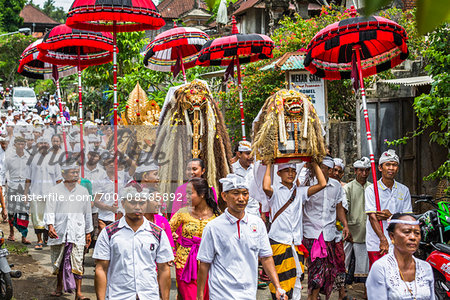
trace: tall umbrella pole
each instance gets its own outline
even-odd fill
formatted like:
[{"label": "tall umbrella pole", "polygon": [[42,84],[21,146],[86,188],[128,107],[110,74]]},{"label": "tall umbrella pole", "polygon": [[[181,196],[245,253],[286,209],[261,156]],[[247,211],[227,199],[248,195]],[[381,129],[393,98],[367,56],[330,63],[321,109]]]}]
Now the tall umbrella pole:
[{"label": "tall umbrella pole", "polygon": [[181,50],[178,46],[177,49],[177,54],[181,62],[181,66],[184,82],[186,84],[187,84],[187,80],[186,77],[184,64],[182,55]]},{"label": "tall umbrella pole", "polygon": [[117,58],[116,27],[116,20],[113,23],[113,78],[114,88],[113,92],[114,102],[113,106],[114,112],[114,194],[114,199],[116,206],[118,203],[118,138],[117,134],[118,126],[118,113],[117,84]]},{"label": "tall umbrella pole", "polygon": [[79,110],[80,130],[80,142],[81,162],[81,177],[84,178],[84,141],[83,134],[84,136],[83,129],[83,120],[82,99],[82,90],[81,73],[80,52],[80,47],[78,47],[78,83],[79,103]]},{"label": "tall umbrella pole", "polygon": [[56,81],[57,91],[59,106],[61,123],[63,135],[63,140],[64,144],[65,152],[66,159],[68,159],[68,151],[66,134],[64,124],[65,123],[63,119],[64,118],[62,109],[62,105],[61,100],[62,102],[61,96],[59,80],[59,75]]},{"label": "tall umbrella pole", "polygon": [[[364,84],[361,63],[361,45],[355,45],[352,50],[355,51],[359,76],[360,85],[362,101],[363,105],[363,111],[365,123],[367,140],[371,165],[371,169],[372,173],[375,198],[377,212],[381,210],[377,183],[377,179],[374,154],[372,143],[372,137],[371,132],[368,112]],[[379,222],[382,230],[383,230],[383,225],[381,219]]]},{"label": "tall umbrella pole", "polygon": [[240,108],[241,120],[242,134],[242,138],[245,142],[246,139],[245,126],[244,112],[243,103],[242,89],[241,82],[241,75],[239,59],[240,58],[236,57],[236,62],[238,77],[238,82],[239,100]]}]

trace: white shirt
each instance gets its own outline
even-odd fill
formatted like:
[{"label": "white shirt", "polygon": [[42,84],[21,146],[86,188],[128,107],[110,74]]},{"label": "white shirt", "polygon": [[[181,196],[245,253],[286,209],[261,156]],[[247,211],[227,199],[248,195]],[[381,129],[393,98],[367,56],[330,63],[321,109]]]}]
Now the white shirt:
[{"label": "white shirt", "polygon": [[[101,194],[100,202],[110,206],[114,205],[115,200],[114,191],[114,180],[111,180],[105,172],[103,177],[98,181],[98,185],[96,187],[97,190],[96,193]],[[115,221],[115,213],[109,210],[105,210],[98,208],[98,218],[103,221]],[[120,192],[124,187],[131,177],[127,172],[123,171],[118,171],[118,191]],[[122,212],[121,201],[118,201],[119,208]]]},{"label": "white shirt", "polygon": [[135,233],[128,224],[123,216],[121,219],[103,229],[97,240],[93,256],[94,259],[105,260],[109,261],[109,265],[107,277],[107,286],[106,299],[129,300],[136,300],[137,295],[140,299],[151,300],[159,300],[159,289],[157,279],[157,263],[164,263],[172,261],[174,257],[167,235],[161,228],[143,218],[144,222]]},{"label": "white shirt", "polygon": [[25,150],[23,155],[19,156],[16,151],[12,152],[7,152],[5,164],[5,170],[7,181],[8,187],[13,189],[17,189],[20,183],[21,184],[23,189],[25,185],[26,176],[27,164],[29,157],[29,155]]},{"label": "white shirt", "polygon": [[26,179],[31,180],[29,195],[38,195],[43,196],[48,194],[50,188],[56,185],[56,181],[62,180],[60,165],[59,163],[50,164],[51,155],[48,154],[42,157],[41,153],[37,153],[33,158],[27,169],[26,175]]},{"label": "white shirt", "polygon": [[[103,168],[102,169],[98,163],[97,166],[92,170],[90,170],[85,164],[84,171],[84,178],[87,179],[91,182],[93,195],[94,195],[98,192],[100,187],[101,187],[100,180],[100,179],[105,177],[106,173]],[[94,206],[92,208],[92,213],[98,213],[98,207]]]},{"label": "white shirt", "polygon": [[272,251],[267,234],[265,225],[260,218],[246,213],[243,218],[239,220],[230,214],[227,208],[224,213],[207,224],[203,231],[202,238],[197,257],[199,261],[211,264],[208,278],[210,300],[252,300],[256,299],[257,290],[258,268],[258,258],[272,256]]},{"label": "white shirt", "polygon": [[5,162],[6,152],[2,149],[4,148],[0,147],[0,184],[3,185],[4,185],[6,180],[5,173],[6,173]]},{"label": "white shirt", "polygon": [[244,178],[248,175],[246,174],[252,173],[253,168],[253,164],[252,164],[246,169],[240,164],[239,160],[232,164],[232,167],[233,173]]},{"label": "white shirt", "polygon": [[[331,241],[335,239],[336,235],[336,208],[337,204],[342,202],[345,195],[345,193],[340,182],[332,178],[329,178],[326,187],[308,198],[310,199],[305,203],[303,211],[304,216],[303,231],[304,237],[311,239],[318,239],[321,233],[323,233],[323,237],[325,241]],[[317,180],[315,177],[311,185],[317,184]]]},{"label": "white shirt", "polygon": [[59,109],[57,105],[49,105],[48,107],[48,111],[50,116],[55,115],[57,115],[59,113]]},{"label": "white shirt", "polygon": [[[413,257],[415,261],[416,265],[415,280],[412,282],[404,282],[401,278],[397,261],[393,253],[390,253],[377,260],[373,265],[369,273],[366,284],[368,300],[402,300],[406,299],[429,300],[435,300],[434,285],[434,278],[431,266],[425,261]],[[409,292],[407,286],[412,291],[414,296]]]},{"label": "white shirt", "polygon": [[48,245],[56,245],[63,244],[67,242],[83,246],[85,245],[85,235],[93,231],[93,227],[91,211],[91,198],[86,188],[76,183],[74,190],[68,190],[62,181],[49,190],[49,198],[47,198],[44,216],[44,222],[46,226],[53,225],[58,236],[57,239],[48,238]]},{"label": "white shirt", "polygon": [[273,192],[272,196],[269,200],[270,211],[270,220],[272,221],[275,215],[289,199],[296,188],[297,190],[294,200],[277,218],[272,224],[269,233],[269,238],[279,243],[290,245],[293,243],[295,245],[301,245],[303,237],[302,211],[304,203],[308,200],[307,192],[309,187],[298,187],[294,184],[291,189],[289,189],[279,181],[272,186]]},{"label": "white shirt", "polygon": [[[412,213],[412,206],[410,193],[408,188],[404,185],[394,180],[394,184],[392,189],[386,188],[381,179],[377,181],[380,201],[380,211],[388,209],[391,214],[400,213]],[[379,246],[380,240],[371,226],[369,218],[367,218],[366,225],[366,241],[367,251],[380,251]],[[374,186],[372,185],[365,189],[365,210],[366,214],[377,212],[374,191]],[[387,230],[387,220],[382,220],[383,227],[383,231],[389,243],[391,243]]]}]

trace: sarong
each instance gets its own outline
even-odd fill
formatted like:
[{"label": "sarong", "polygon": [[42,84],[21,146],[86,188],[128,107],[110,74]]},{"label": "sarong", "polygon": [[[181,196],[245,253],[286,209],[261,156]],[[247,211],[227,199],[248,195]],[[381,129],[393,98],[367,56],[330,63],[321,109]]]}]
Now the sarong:
[{"label": "sarong", "polygon": [[8,217],[10,226],[14,226],[21,234],[22,236],[26,238],[28,233],[29,217],[30,216],[26,213],[16,213],[12,214],[8,214]]},{"label": "sarong", "polygon": [[[278,275],[281,287],[281,288],[285,290],[287,295],[289,299],[292,299],[293,294],[295,285],[297,278],[297,269],[292,247],[292,245],[282,244],[270,239],[270,242],[273,253],[273,257],[276,271]],[[304,258],[307,254],[305,249],[304,251],[300,246],[296,246],[296,254],[302,270],[298,270],[302,273],[304,272]],[[269,289],[272,295],[272,299],[276,299],[276,290],[274,285],[271,282],[269,285]]]},{"label": "sarong", "polygon": [[65,243],[67,244],[53,245],[51,247],[51,260],[53,268],[53,274],[58,274],[59,272],[63,272],[63,281],[64,291],[70,293],[76,289],[75,279],[81,279],[83,274],[84,246],[70,243]]},{"label": "sarong", "polygon": [[[325,241],[327,256],[325,257],[316,257],[312,262],[310,256],[307,260],[308,272],[308,290],[309,294],[315,289],[320,289],[320,293],[326,295],[326,299],[329,299],[333,289],[333,287],[337,273],[336,262],[337,261],[335,251],[335,242],[331,241],[329,242]],[[310,252],[316,239],[312,239],[304,238],[303,243],[307,250]]]},{"label": "sarong", "polygon": [[335,281],[335,287],[334,285],[335,290],[338,290],[345,286],[346,271],[345,264],[345,254],[344,250],[343,241],[342,241],[335,243],[336,266],[337,272],[337,273]]},{"label": "sarong", "polygon": [[345,259],[345,263],[347,271],[347,275],[346,284],[352,284],[353,282],[360,283],[365,283],[368,275],[369,267],[369,262],[368,255],[365,243],[355,243],[345,242],[344,245]]},{"label": "sarong", "polygon": [[[191,249],[185,264],[184,268],[180,268],[176,269],[176,277],[178,290],[184,300],[196,300],[197,292],[197,269],[198,265],[197,258],[198,249],[202,238],[196,237],[188,238],[181,236],[179,240],[181,246]],[[209,295],[208,284],[205,285],[204,299],[207,300],[209,299]]]}]

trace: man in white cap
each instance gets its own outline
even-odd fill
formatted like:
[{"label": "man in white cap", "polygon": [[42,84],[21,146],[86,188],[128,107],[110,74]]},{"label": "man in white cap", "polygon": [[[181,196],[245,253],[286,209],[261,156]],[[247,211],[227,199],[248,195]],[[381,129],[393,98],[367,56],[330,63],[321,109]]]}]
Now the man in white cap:
[{"label": "man in white cap", "polygon": [[146,188],[152,190],[157,190],[159,181],[159,174],[158,176],[159,167],[156,163],[152,162],[148,163],[144,162],[137,167],[135,172],[133,176],[135,181],[140,184],[142,188]]},{"label": "man in white cap", "polygon": [[170,288],[171,283],[169,262],[174,260],[172,249],[168,237],[163,229],[147,220],[143,215],[146,211],[147,201],[151,196],[147,193],[138,191],[132,187],[128,187],[123,190],[121,202],[126,214],[119,220],[106,227],[99,235],[94,251],[93,258],[96,259],[95,284],[97,299],[102,300],[142,299],[151,300],[169,300]]},{"label": "man in white cap", "polygon": [[41,137],[37,140],[37,147],[38,153],[34,153],[30,156],[30,160],[27,168],[24,194],[30,202],[31,217],[34,229],[38,240],[35,249],[38,250],[42,250],[48,232],[45,228],[44,217],[45,201],[51,187],[61,182],[62,178],[60,165],[56,163],[50,164],[51,156],[49,152],[51,142],[49,138]]},{"label": "man in white cap", "polygon": [[55,116],[59,113],[59,109],[55,102],[55,101],[53,94],[50,98],[49,105],[47,111],[48,109],[48,114],[51,116],[55,115]]},{"label": "man in white cap", "polygon": [[338,158],[333,158],[334,162],[334,167],[332,171],[331,172],[330,177],[335,179],[339,181],[343,187],[346,183],[341,181],[344,175],[344,173],[345,165],[342,159]]},{"label": "man in white cap", "polygon": [[2,136],[0,136],[0,203],[2,208],[1,215],[2,213],[2,217],[6,222],[7,217],[7,213],[6,204],[3,193],[3,186],[5,185],[6,179],[6,170],[5,165],[6,153],[8,145],[8,141],[6,137]]},{"label": "man in white cap", "polygon": [[309,252],[308,262],[308,300],[317,300],[320,291],[328,298],[332,292],[338,270],[337,266],[339,259],[336,254],[336,220],[340,221],[343,227],[342,234],[344,240],[350,238],[343,201],[345,204],[345,193],[340,183],[336,180],[328,176],[334,167],[334,161],[332,157],[326,156],[323,160],[320,166],[320,171],[313,170],[315,177],[310,184],[317,183],[319,171],[325,176],[326,186],[317,193],[311,196],[304,206],[303,211],[303,237],[304,235],[303,243]]},{"label": "man in white cap", "polygon": [[239,144],[238,148],[237,157],[238,160],[234,163],[232,165],[232,169],[234,174],[238,175],[244,178],[251,171],[253,167],[253,158],[251,155],[251,143],[247,141],[240,141]]},{"label": "man in white cap", "polygon": [[[370,268],[374,262],[383,256],[388,253],[391,244],[387,229],[387,219],[396,213],[412,213],[412,206],[410,193],[408,187],[394,180],[399,168],[399,158],[395,150],[389,149],[380,156],[378,168],[381,173],[381,179],[377,181],[380,204],[380,211],[377,210],[373,184],[365,189],[365,211],[368,216],[366,224],[366,244],[369,257]],[[382,231],[379,222],[381,220],[383,224],[383,229]]]},{"label": "man in white cap", "polygon": [[367,180],[370,174],[370,161],[368,157],[363,157],[353,164],[355,175],[355,179],[351,181],[344,186],[344,190],[346,194],[348,205],[347,217],[349,230],[352,236],[352,241],[347,241],[344,243],[345,259],[346,268],[350,278],[350,284],[355,278],[355,282],[365,282],[369,269],[369,264],[366,245],[365,243],[366,227],[365,199],[364,192],[367,187],[371,185]]},{"label": "man in white cap", "polygon": [[249,199],[248,185],[244,178],[231,173],[225,178],[220,179],[222,186],[221,196],[228,205],[224,213],[207,224],[203,232],[197,258],[200,263],[197,280],[197,299],[202,299],[206,282],[209,274],[208,282],[210,299],[245,300],[252,300],[256,298],[257,290],[258,266],[258,260],[260,260],[265,271],[270,278],[276,289],[276,299],[288,299],[285,291],[281,288],[275,268],[272,256],[272,251],[267,234],[265,225],[260,218],[246,213],[245,208]]},{"label": "man in white cap", "polygon": [[[296,165],[292,163],[287,163],[278,165],[277,177],[272,180],[271,176],[272,164],[268,162],[263,180],[263,189],[267,197],[270,208],[270,217],[271,225],[269,233],[270,242],[281,286],[286,291],[289,299],[299,300],[301,296],[301,277],[303,273],[304,265],[304,256],[305,252],[302,244],[303,234],[302,221],[303,217],[302,210],[304,204],[309,197],[323,189],[326,184],[325,178],[320,171],[319,166],[315,163],[311,163],[318,175],[318,183],[309,187],[298,186]],[[270,283],[269,287],[273,298],[276,290],[274,286]],[[293,260],[296,263],[288,263]]]},{"label": "man in white cap", "polygon": [[13,241],[15,240],[14,233],[14,227],[19,231],[22,236],[22,244],[32,244],[27,238],[29,219],[29,203],[26,201],[22,201],[25,184],[27,164],[30,155],[25,151],[26,139],[20,136],[15,138],[14,147],[14,151],[9,151],[6,153],[5,166],[5,173],[7,176],[7,202],[8,216],[10,228],[10,233],[8,240]]},{"label": "man in white cap", "polygon": [[[80,168],[78,164],[64,164],[61,166],[63,181],[50,189],[46,203],[44,218],[45,225],[48,230],[49,239],[48,244],[51,248],[51,261],[53,268],[53,274],[57,275],[57,282],[56,289],[51,295],[58,297],[63,295],[63,286],[65,292],[69,292],[76,291],[75,299],[79,300],[86,299],[81,292],[82,275],[84,270],[83,265],[84,253],[85,247],[88,247],[91,241],[91,233],[93,229],[91,213],[91,198],[86,188],[78,184]],[[66,272],[66,270],[71,270],[71,272]]]}]

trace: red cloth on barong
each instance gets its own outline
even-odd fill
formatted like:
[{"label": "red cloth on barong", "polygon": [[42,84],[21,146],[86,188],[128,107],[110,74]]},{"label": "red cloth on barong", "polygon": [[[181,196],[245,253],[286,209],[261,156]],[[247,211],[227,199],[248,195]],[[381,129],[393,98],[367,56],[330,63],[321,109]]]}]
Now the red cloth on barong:
[{"label": "red cloth on barong", "polygon": [[[328,300],[332,292],[335,279],[337,274],[337,270],[336,266],[337,262],[337,258],[335,252],[335,242],[331,241],[329,242],[325,241],[327,256],[322,258],[316,257],[312,263],[311,259],[311,255],[307,260],[308,272],[308,292],[311,293],[315,289],[320,289],[320,293],[325,294]],[[317,239],[312,239],[304,238],[302,243],[310,253],[314,243]]]}]

